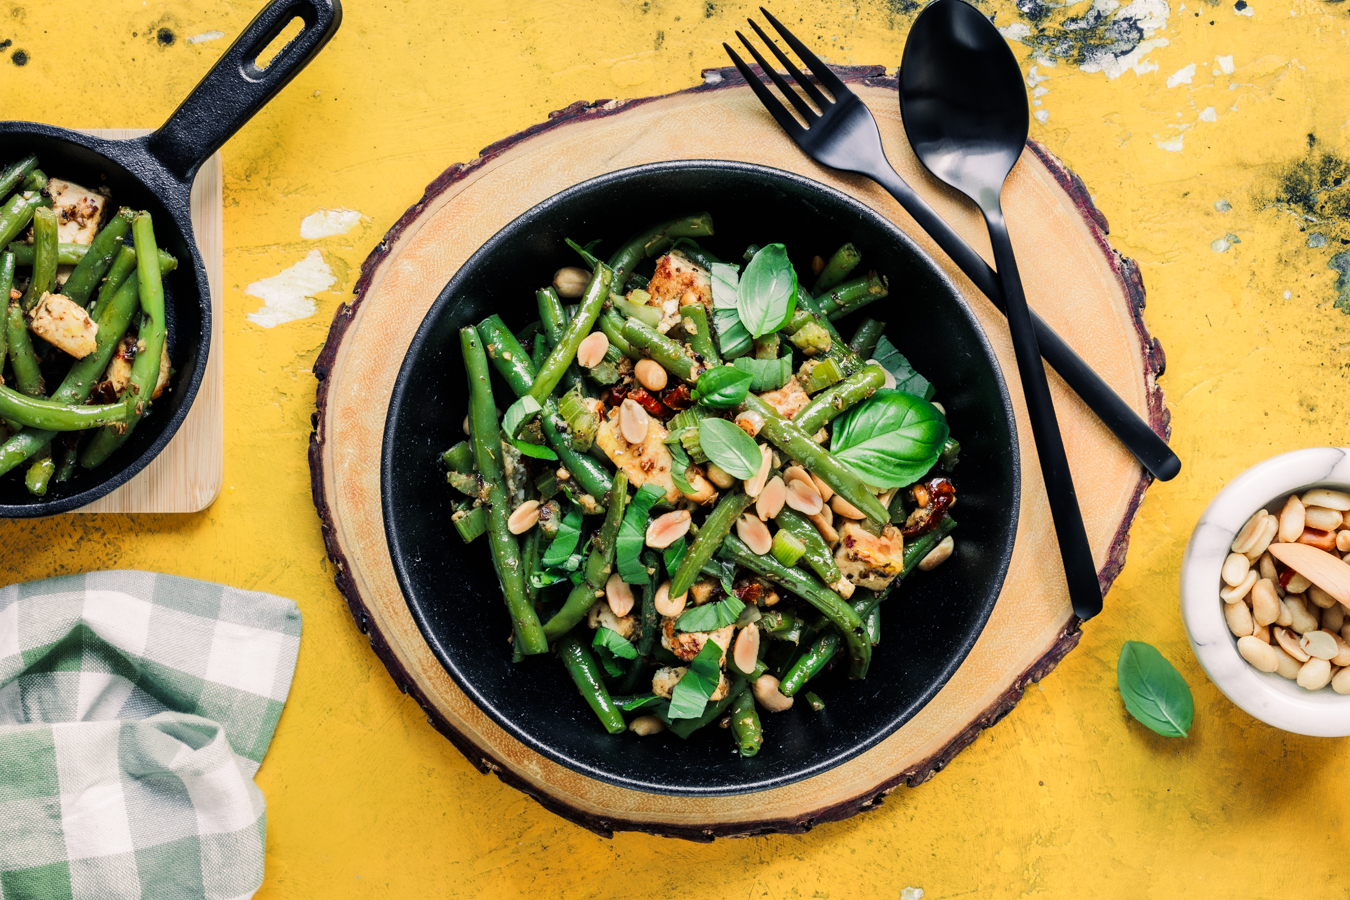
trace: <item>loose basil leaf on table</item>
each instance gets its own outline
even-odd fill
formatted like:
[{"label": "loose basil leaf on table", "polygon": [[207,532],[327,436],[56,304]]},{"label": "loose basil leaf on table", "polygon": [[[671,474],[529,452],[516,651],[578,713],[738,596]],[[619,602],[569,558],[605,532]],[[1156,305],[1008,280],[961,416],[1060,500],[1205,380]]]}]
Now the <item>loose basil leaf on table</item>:
[{"label": "loose basil leaf on table", "polygon": [[883,334],[879,339],[871,359],[879,364],[892,375],[896,382],[895,389],[922,397],[931,401],[936,394],[936,390],[927,379],[917,372],[909,362]]},{"label": "loose basil leaf on table", "polygon": [[746,605],[736,597],[732,596],[721,601],[705,604],[685,611],[676,622],[676,630],[682,632],[710,632],[735,623]]},{"label": "loose basil leaf on table", "polygon": [[738,285],[738,313],[742,323],[753,338],[776,332],[790,319],[797,305],[797,275],[789,260],[783,243],[776,243],[761,248],[748,263]]},{"label": "loose basil leaf on table", "polygon": [[711,418],[701,421],[699,427],[699,440],[702,450],[710,460],[733,477],[744,480],[755,477],[762,461],[761,453],[755,441],[743,430],[733,423],[724,419]]},{"label": "loose basil leaf on table", "polygon": [[744,354],[752,348],[752,338],[741,321],[738,311],[739,293],[739,269],[735,265],[721,263],[711,266],[711,290],[713,301],[713,323],[719,351],[724,358],[731,359]]},{"label": "loose basil leaf on table", "polygon": [[693,400],[713,409],[731,409],[741,405],[751,388],[753,376],[739,368],[739,363],[745,360],[737,360],[737,366],[721,366],[707,370],[700,376],[693,393]]},{"label": "loose basil leaf on table", "polygon": [[708,701],[720,683],[720,663],[722,648],[709,639],[694,659],[690,661],[685,674],[674,687],[668,714],[671,719],[691,719],[701,716]]},{"label": "loose basil leaf on table", "polygon": [[882,389],[835,421],[830,447],[833,455],[854,470],[866,484],[882,488],[903,487],[919,479],[934,465],[949,434],[949,429],[944,416],[935,406],[921,397],[889,389]]},{"label": "loose basil leaf on table", "polygon": [[1146,643],[1127,640],[1122,647],[1117,668],[1118,686],[1126,708],[1134,718],[1151,730],[1165,737],[1187,737],[1193,721],[1194,707],[1193,697],[1184,679],[1176,669],[1157,649]]},{"label": "loose basil leaf on table", "polygon": [[643,485],[629,503],[620,527],[616,545],[616,568],[622,579],[629,584],[646,584],[649,576],[646,567],[641,563],[640,556],[645,544],[645,537],[649,513],[653,504],[665,496],[665,490],[654,484],[648,483]]}]

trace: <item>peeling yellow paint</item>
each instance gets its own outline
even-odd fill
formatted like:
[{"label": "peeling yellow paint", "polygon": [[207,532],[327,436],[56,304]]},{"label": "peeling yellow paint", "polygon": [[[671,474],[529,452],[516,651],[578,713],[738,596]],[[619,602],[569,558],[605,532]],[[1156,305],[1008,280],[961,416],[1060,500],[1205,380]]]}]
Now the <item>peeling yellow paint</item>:
[{"label": "peeling yellow paint", "polygon": [[[1340,270],[1350,305],[1350,224],[1270,205],[1281,173],[1324,152],[1350,158],[1348,4],[1305,0],[1252,0],[1240,16],[1231,1],[1173,0],[1145,49],[1113,78],[1024,43],[1013,44],[1047,117],[1032,132],[1082,176],[1111,223],[1114,246],[1140,262],[1149,294],[1147,321],[1169,356],[1165,386],[1183,475],[1150,491],[1132,536],[1129,562],[1079,648],[1010,714],[924,787],[897,792],[866,816],[804,834],[696,846],[627,834],[606,842],[565,823],[466,763],[383,671],[334,588],[309,495],[305,453],[315,384],[308,370],[358,267],[383,232],[443,168],[579,99],[668,92],[698,83],[700,69],[725,65],[721,48],[757,4],[691,0],[552,1],[346,0],[343,29],[322,55],[226,146],[226,491],[209,511],[185,517],[71,517],[0,524],[0,570],[6,583],[91,568],[140,566],[294,596],[307,620],[293,695],[259,778],[268,801],[268,873],[261,897],[896,897],[916,885],[929,897],[1285,896],[1347,897],[1350,744],[1280,735],[1237,712],[1207,681],[1190,656],[1177,614],[1176,572],[1190,528],[1213,493],[1251,462],[1294,447],[1350,442],[1350,319],[1333,305]],[[156,127],[230,42],[187,40],[217,30],[233,41],[261,0],[109,0],[83,5],[10,0],[0,21],[0,96],[6,115],[77,127]],[[774,13],[834,63],[896,65],[917,5],[910,0],[775,4]],[[249,326],[245,286],[286,268],[313,247],[295,239],[297,223],[316,209],[347,208],[364,213],[361,225],[321,244],[339,284],[317,296],[317,315],[272,330]],[[1114,691],[1114,660],[1123,639],[1150,640],[1181,668],[1197,695],[1196,729],[1184,743],[1155,738],[1127,718]],[[1054,37],[1087,3],[1020,14],[1009,0],[986,0],[997,25]],[[1191,83],[1167,88],[1167,77],[1195,64]]]}]

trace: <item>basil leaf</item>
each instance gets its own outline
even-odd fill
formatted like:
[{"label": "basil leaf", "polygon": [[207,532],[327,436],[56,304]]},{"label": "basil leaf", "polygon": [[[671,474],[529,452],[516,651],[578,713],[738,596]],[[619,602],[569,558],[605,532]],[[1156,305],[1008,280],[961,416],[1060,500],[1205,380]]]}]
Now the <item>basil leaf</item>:
[{"label": "basil leaf", "polygon": [[[702,405],[717,409],[731,409],[740,405],[745,399],[752,386],[753,376],[736,366],[720,366],[706,371],[700,376],[692,395],[694,400]],[[747,360],[737,360],[738,364]]]},{"label": "basil leaf", "polygon": [[581,536],[582,512],[573,505],[564,517],[554,538],[541,560],[541,565],[546,568],[566,568],[569,561],[575,556],[581,556],[575,552]]},{"label": "basil leaf", "polygon": [[675,626],[677,631],[686,632],[710,632],[736,622],[746,605],[733,595],[721,601],[702,605],[685,611],[678,619]]},{"label": "basil leaf", "polygon": [[650,692],[629,697],[611,697],[617,708],[625,712],[633,712],[644,709],[655,708],[666,702],[664,698]]},{"label": "basil leaf", "polygon": [[720,663],[722,648],[709,639],[695,658],[691,660],[685,673],[673,690],[669,710],[670,719],[683,719],[696,718],[702,715],[708,701],[720,683]]},{"label": "basil leaf", "polygon": [[1126,708],[1135,719],[1153,731],[1165,737],[1186,737],[1193,721],[1194,713],[1193,697],[1184,679],[1172,664],[1156,649],[1147,643],[1126,641],[1122,647],[1117,668],[1118,686]]},{"label": "basil leaf", "polygon": [[777,331],[785,324],[795,311],[798,285],[796,273],[789,260],[783,243],[775,243],[762,248],[747,265],[738,285],[738,313],[741,321],[751,336],[757,337]]},{"label": "basil leaf", "polygon": [[719,582],[725,593],[729,596],[734,596],[734,579],[736,568],[736,564],[720,557],[714,557],[700,570],[704,574],[713,575]]},{"label": "basil leaf", "polygon": [[668,574],[673,574],[677,569],[686,554],[688,543],[686,537],[682,537],[664,550],[663,559],[665,567]]},{"label": "basil leaf", "polygon": [[764,360],[745,357],[734,360],[734,366],[738,369],[751,377],[750,390],[757,392],[776,390],[783,387],[793,375],[791,355],[791,351],[777,359]]},{"label": "basil leaf", "polygon": [[671,473],[673,482],[678,490],[689,495],[697,493],[696,489],[690,484],[685,475],[686,470],[691,466],[691,461],[682,446],[680,436],[673,434],[664,441],[672,457]]},{"label": "basil leaf", "polygon": [[649,575],[640,558],[645,542],[645,533],[651,506],[665,496],[665,491],[655,484],[649,483],[643,485],[629,503],[620,527],[616,543],[616,568],[622,579],[629,584],[647,584]]},{"label": "basil leaf", "polygon": [[523,455],[538,459],[553,461],[559,458],[555,451],[548,447],[531,443],[525,440],[511,439],[510,443]]},{"label": "basil leaf", "polygon": [[699,426],[699,440],[702,450],[712,462],[734,477],[743,480],[753,478],[760,467],[762,456],[757,444],[746,432],[733,423],[724,419],[710,418],[702,421]]},{"label": "basil leaf", "polygon": [[616,677],[624,672],[623,667],[618,665],[616,659],[637,659],[637,650],[629,641],[616,632],[606,627],[596,629],[592,645],[596,657],[610,677]]},{"label": "basil leaf", "polygon": [[872,359],[890,373],[895,380],[897,390],[919,396],[926,400],[932,400],[937,390],[921,375],[915,371],[909,362],[883,334],[878,341]]},{"label": "basil leaf", "polygon": [[742,355],[751,349],[752,338],[742,323],[738,312],[739,292],[739,268],[733,265],[718,263],[711,267],[711,291],[713,299],[713,323],[719,351],[724,358],[729,359]]},{"label": "basil leaf", "polygon": [[902,487],[919,479],[934,465],[949,434],[946,419],[932,404],[920,397],[888,389],[882,389],[834,421],[831,445],[832,454],[857,472],[865,483],[881,488]]},{"label": "basil leaf", "polygon": [[508,408],[502,420],[502,429],[513,442],[520,437],[523,430],[527,424],[537,416],[542,409],[541,405],[531,396],[527,394],[519,399]]}]

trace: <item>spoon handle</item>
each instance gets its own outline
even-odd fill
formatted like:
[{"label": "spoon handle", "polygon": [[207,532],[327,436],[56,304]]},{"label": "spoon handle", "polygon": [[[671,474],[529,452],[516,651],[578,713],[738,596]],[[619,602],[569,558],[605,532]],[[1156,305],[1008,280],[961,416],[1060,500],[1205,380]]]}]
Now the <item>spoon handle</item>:
[{"label": "spoon handle", "polygon": [[[1033,311],[1031,317],[1041,355],[1133,455],[1150,474],[1160,481],[1169,481],[1180,471],[1181,462],[1167,444],[1072,348],[1068,343]],[[971,246],[964,240],[886,163],[879,163],[864,173],[886,189],[1000,311],[1007,312],[1003,289],[997,274]]]},{"label": "spoon handle", "polygon": [[1043,477],[1045,483],[1074,612],[1082,620],[1090,619],[1102,610],[1102,593],[1081,513],[1037,341],[1002,211],[996,201],[983,208],[1006,304],[1006,313]]}]

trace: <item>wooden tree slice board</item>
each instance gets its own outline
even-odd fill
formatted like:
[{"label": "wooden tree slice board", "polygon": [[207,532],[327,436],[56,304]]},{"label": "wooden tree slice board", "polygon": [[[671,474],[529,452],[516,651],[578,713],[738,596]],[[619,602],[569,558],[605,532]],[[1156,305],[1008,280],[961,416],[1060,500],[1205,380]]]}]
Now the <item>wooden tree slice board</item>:
[{"label": "wooden tree slice board", "polygon": [[[223,320],[223,169],[220,153],[215,153],[201,166],[190,195],[190,210],[194,234],[205,265],[212,304],[210,356],[194,403],[172,440],[137,476],[99,500],[71,513],[195,513],[208,507],[217,499],[223,483],[224,453]],[[151,132],[143,129],[103,129],[86,132],[109,139],[135,138]]]},{"label": "wooden tree slice board", "polygon": [[[873,183],[816,166],[781,132],[734,70],[712,70],[700,87],[661,97],[574,105],[538,125],[485,149],[477,161],[448,168],[392,229],[366,262],[351,305],[339,311],[314,371],[320,380],[310,454],[313,492],[337,582],[355,618],[401,689],[415,696],[434,725],[477,767],[534,797],[545,807],[601,835],[627,829],[699,840],[734,835],[800,831],[868,809],[896,786],[923,783],[1013,706],[1028,683],[1044,676],[1079,641],[1079,623],[1071,611],[1005,321],[888,196]],[[395,580],[382,522],[379,465],[386,409],[402,357],[427,309],[461,264],[499,229],[537,203],[579,181],[650,161],[700,158],[747,161],[796,172],[843,190],[888,216],[919,241],[959,285],[987,331],[1010,384],[1021,440],[1023,488],[1016,548],[1004,588],[987,628],[956,675],[918,715],[883,743],[827,773],[747,798],[689,798],[630,791],[588,779],[529,750],[502,731],[460,691],[422,638]],[[1092,205],[1081,182],[1041,146],[1031,143],[1004,193],[1004,204],[1030,303],[1165,438],[1169,420],[1156,379],[1163,369],[1163,354],[1142,323],[1144,293],[1136,265],[1110,249],[1105,219]],[[1109,587],[1123,563],[1130,525],[1150,479],[1082,403],[1052,376],[1052,388],[1103,588]],[[894,82],[878,67],[839,69],[877,116],[888,155],[900,172],[969,241],[991,259],[983,224],[971,207],[926,177],[903,137]]]}]

